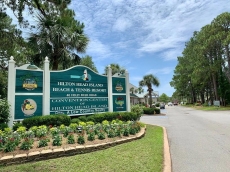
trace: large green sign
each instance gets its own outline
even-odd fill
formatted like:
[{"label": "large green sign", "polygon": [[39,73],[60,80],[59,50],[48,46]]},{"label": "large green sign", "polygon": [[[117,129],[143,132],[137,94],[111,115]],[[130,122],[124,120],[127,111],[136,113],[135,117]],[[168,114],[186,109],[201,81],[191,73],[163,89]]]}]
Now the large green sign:
[{"label": "large green sign", "polygon": [[113,88],[112,92],[115,93],[126,93],[126,91],[125,78],[113,77],[112,78],[112,90]]},{"label": "large green sign", "polygon": [[50,114],[65,114],[69,115],[84,114],[90,114],[100,112],[104,112],[108,111],[108,90],[107,77],[105,76],[99,75],[94,72],[90,69],[86,67],[82,66],[77,66],[68,70],[62,71],[50,72]]},{"label": "large green sign", "polygon": [[126,95],[113,95],[113,111],[126,111]]},{"label": "large green sign", "polygon": [[42,93],[43,89],[43,71],[39,71],[21,70],[17,69],[16,72],[16,83],[15,92],[18,93]]},{"label": "large green sign", "polygon": [[13,119],[18,119],[16,120],[27,118],[33,116],[41,116],[42,114],[42,96],[36,95],[16,95],[15,98],[15,118]]}]

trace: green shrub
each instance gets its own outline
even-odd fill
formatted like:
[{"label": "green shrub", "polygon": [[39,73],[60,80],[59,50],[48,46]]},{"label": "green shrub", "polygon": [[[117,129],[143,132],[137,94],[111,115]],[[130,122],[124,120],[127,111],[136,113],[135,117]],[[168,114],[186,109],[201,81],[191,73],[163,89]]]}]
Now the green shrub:
[{"label": "green shrub", "polygon": [[17,121],[17,122],[13,124],[13,131],[15,131],[20,127],[24,125],[19,121]]},{"label": "green shrub", "polygon": [[154,108],[155,114],[160,114],[160,109],[156,108]]},{"label": "green shrub", "polygon": [[137,114],[139,116],[141,116],[143,113],[143,106],[141,105],[137,105],[139,104],[131,106],[131,112],[133,112]]},{"label": "green shrub", "polygon": [[71,118],[71,123],[74,123],[79,124],[80,120],[77,118],[73,118],[72,120]]},{"label": "green shrub", "polygon": [[119,112],[105,112],[107,113],[103,113],[104,117],[104,120],[112,121],[113,120],[119,118]]},{"label": "green shrub", "polygon": [[155,105],[156,107],[160,107],[160,103],[156,103]]},{"label": "green shrub", "polygon": [[209,106],[208,102],[206,102],[202,105],[205,106],[207,106],[205,107]]},{"label": "green shrub", "polygon": [[156,108],[144,108],[143,111],[144,109],[144,114],[160,114],[160,109]]},{"label": "green shrub", "polygon": [[0,130],[4,130],[4,128],[8,128],[8,125],[5,123],[0,123]]},{"label": "green shrub", "polygon": [[201,103],[195,103],[195,106],[201,106]]},{"label": "green shrub", "polygon": [[77,118],[79,119],[79,120],[83,122],[87,122],[87,117],[85,116],[81,116]]},{"label": "green shrub", "polygon": [[22,121],[23,126],[26,126],[24,127],[29,128],[33,126],[38,126],[42,125],[51,126],[49,125],[56,126],[61,126],[59,125],[63,124],[67,126],[69,126],[71,121],[71,118],[69,116],[65,115],[48,115],[46,116],[38,116],[27,118]]},{"label": "green shrub", "polygon": [[95,122],[94,115],[91,115],[87,116],[87,121],[90,121]]},{"label": "green shrub", "polygon": [[146,114],[154,114],[155,110],[154,109],[156,108],[145,108],[143,110],[145,115]]},{"label": "green shrub", "polygon": [[0,124],[5,123],[7,123],[9,121],[10,113],[10,106],[7,100],[4,98],[5,99],[0,99]]},{"label": "green shrub", "polygon": [[94,118],[96,123],[101,123],[104,119],[105,121],[105,114],[107,113],[102,113],[100,114],[94,114]]}]

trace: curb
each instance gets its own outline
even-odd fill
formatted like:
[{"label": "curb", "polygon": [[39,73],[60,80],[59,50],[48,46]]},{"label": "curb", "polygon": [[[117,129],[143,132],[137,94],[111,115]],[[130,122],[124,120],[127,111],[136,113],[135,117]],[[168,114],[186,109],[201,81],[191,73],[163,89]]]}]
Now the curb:
[{"label": "curb", "polygon": [[164,167],[163,172],[172,172],[172,170],[171,165],[172,167],[171,160],[171,156],[170,152],[168,139],[167,132],[165,127],[161,127],[163,128],[164,138]]}]

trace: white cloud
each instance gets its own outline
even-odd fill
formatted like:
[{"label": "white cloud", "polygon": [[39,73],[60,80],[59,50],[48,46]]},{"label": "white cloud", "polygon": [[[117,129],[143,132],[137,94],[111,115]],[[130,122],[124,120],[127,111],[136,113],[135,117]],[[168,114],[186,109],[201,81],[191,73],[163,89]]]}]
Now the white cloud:
[{"label": "white cloud", "polygon": [[175,69],[171,67],[163,67],[165,68],[157,69],[151,69],[147,72],[145,73],[148,74],[156,74],[154,75],[159,74],[169,74],[170,73]]},{"label": "white cloud", "polygon": [[111,54],[110,47],[104,44],[99,40],[95,38],[94,39],[90,39],[92,40],[90,41],[88,47],[89,51],[87,51],[87,54],[94,54],[94,59],[97,60],[102,60],[111,56],[112,52]]},{"label": "white cloud", "polygon": [[113,30],[117,31],[121,31],[121,32],[125,31],[131,27],[132,25],[131,21],[127,18],[122,18],[124,17],[117,19],[115,22],[114,27],[113,25]]}]

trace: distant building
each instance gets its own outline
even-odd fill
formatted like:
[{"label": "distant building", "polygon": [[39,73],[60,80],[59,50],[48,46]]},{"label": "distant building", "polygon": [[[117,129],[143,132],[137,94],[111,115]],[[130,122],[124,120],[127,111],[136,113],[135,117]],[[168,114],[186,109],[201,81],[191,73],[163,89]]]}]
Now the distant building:
[{"label": "distant building", "polygon": [[[134,88],[132,92],[130,91],[130,103],[131,105],[140,104],[145,103],[143,104],[148,104],[148,102],[149,92],[145,91],[142,93],[135,92],[135,90],[136,90],[139,88],[130,83],[129,86],[130,89],[133,88]],[[152,94],[152,100],[153,104],[155,102],[157,102],[157,98],[159,97],[159,92],[157,91],[153,91]]]}]

